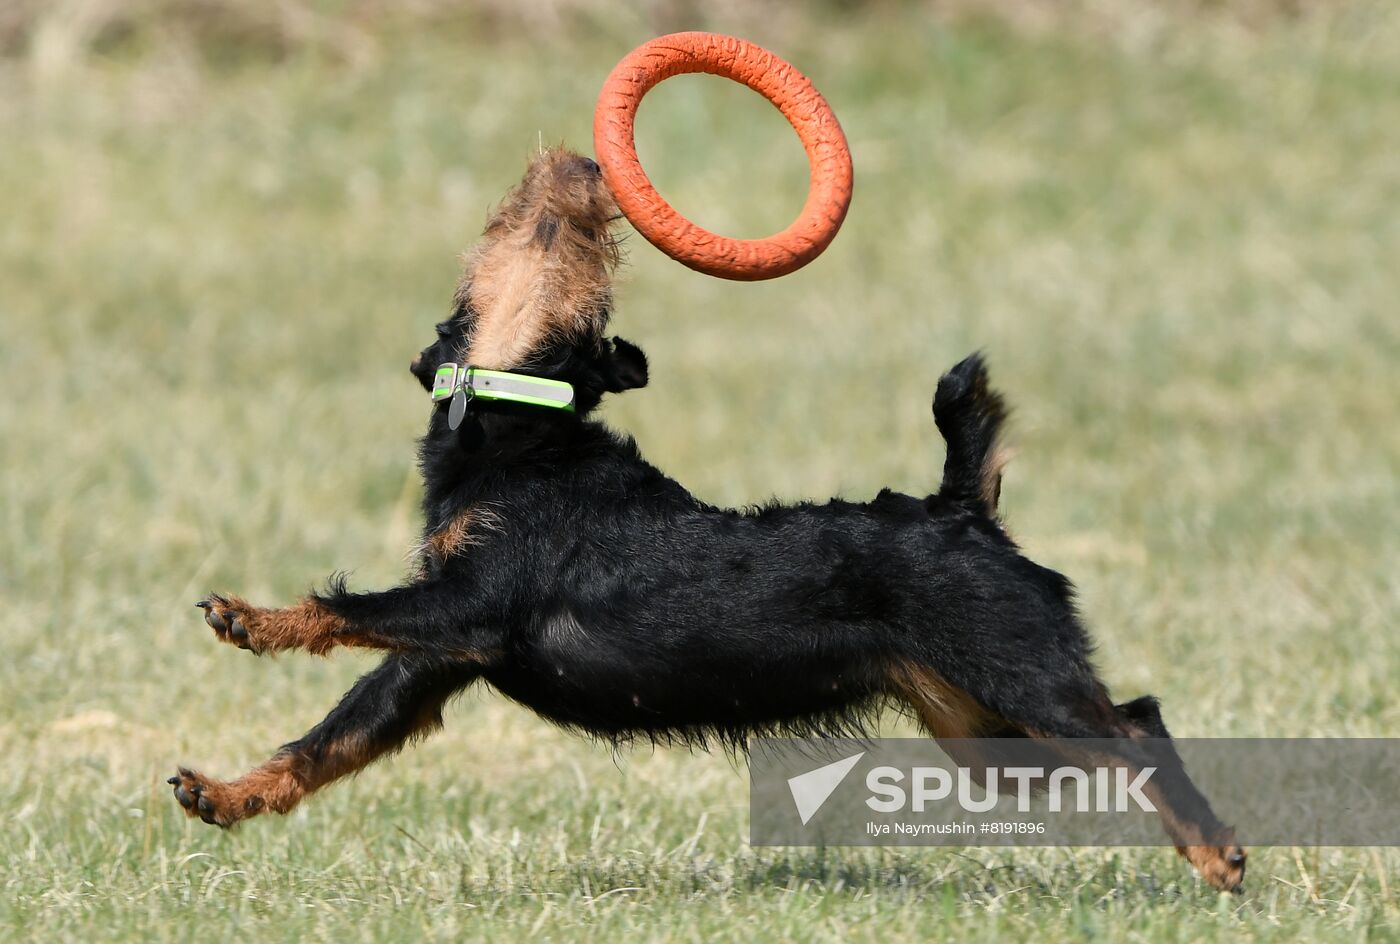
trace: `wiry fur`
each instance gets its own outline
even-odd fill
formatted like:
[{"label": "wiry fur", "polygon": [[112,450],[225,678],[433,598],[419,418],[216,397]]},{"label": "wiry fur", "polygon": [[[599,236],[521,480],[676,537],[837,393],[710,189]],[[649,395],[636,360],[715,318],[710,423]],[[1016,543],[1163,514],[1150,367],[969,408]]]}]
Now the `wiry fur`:
[{"label": "wiry fur", "polygon": [[[636,445],[589,416],[604,395],[646,385],[648,368],[642,351],[620,338],[604,338],[610,303],[607,277],[617,255],[605,227],[612,206],[595,164],[564,152],[542,153],[493,219],[457,294],[455,311],[412,367],[426,390],[438,363],[459,360],[567,381],[575,387],[577,414],[473,400],[459,429],[449,428],[446,404],[434,405],[418,456],[424,480],[425,556],[417,578],[387,592],[350,593],[339,583],[290,612],[251,607],[231,596],[213,598],[208,619],[221,640],[261,647],[270,639],[320,652],[345,643],[392,651],[321,724],[278,755],[298,758],[294,771],[281,761],[233,789],[185,770],[171,781],[189,814],[223,825],[282,806],[427,730],[450,695],[480,680],[560,726],[616,742],[634,739],[739,749],[754,734],[864,734],[885,703],[901,704],[936,738],[1112,739],[1111,762],[1129,768],[1158,767],[1165,828],[1193,863],[1218,888],[1239,888],[1245,857],[1187,777],[1152,698],[1116,706],[1097,677],[1068,579],[1023,557],[996,517],[998,434],[1006,411],[978,356],[958,364],[941,379],[933,410],[949,447],[941,488],[922,498],[885,490],[868,503],[837,500],[740,511],[709,506],[643,459]],[[268,799],[255,792],[270,776],[284,787],[293,775],[300,791]],[[493,511],[492,528],[481,527],[477,509]]]},{"label": "wiry fur", "polygon": [[545,150],[536,157],[521,183],[507,195],[488,221],[482,242],[470,253],[456,297],[457,307],[476,311],[476,328],[464,361],[474,366],[508,371],[525,363],[530,354],[549,342],[570,342],[601,334],[611,305],[611,273],[619,262],[618,244],[610,228],[619,212],[608,191],[589,180],[594,163],[564,150]]}]

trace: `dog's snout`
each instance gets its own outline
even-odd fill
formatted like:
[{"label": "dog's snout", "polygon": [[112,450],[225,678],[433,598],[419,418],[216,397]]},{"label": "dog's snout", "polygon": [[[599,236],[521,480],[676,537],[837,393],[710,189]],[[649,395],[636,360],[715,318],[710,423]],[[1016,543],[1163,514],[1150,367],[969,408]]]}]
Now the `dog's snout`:
[{"label": "dog's snout", "polygon": [[421,367],[423,359],[423,355],[420,351],[412,360],[410,364],[410,373],[417,373]]},{"label": "dog's snout", "polygon": [[601,171],[600,167],[593,159],[582,156],[578,156],[571,163],[570,170],[575,174],[592,177],[596,177],[601,175]]}]

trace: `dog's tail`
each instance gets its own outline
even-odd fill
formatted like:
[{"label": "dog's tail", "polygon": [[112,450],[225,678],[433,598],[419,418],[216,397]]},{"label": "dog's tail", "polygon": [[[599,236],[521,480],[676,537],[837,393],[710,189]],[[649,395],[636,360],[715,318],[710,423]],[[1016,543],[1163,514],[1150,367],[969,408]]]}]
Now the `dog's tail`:
[{"label": "dog's tail", "polygon": [[989,387],[987,369],[980,353],[975,353],[957,364],[940,378],[933,404],[934,421],[948,445],[942,483],[937,497],[988,517],[995,517],[1000,492],[1001,472],[1008,456],[999,446],[998,439],[1007,411],[1001,396]]}]

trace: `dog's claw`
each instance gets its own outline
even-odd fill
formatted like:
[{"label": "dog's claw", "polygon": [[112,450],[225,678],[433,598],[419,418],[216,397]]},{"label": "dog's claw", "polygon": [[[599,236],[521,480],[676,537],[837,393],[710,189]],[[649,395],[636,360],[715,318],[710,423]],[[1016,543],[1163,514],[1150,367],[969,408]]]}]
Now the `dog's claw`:
[{"label": "dog's claw", "polygon": [[259,648],[252,642],[252,632],[245,618],[250,615],[244,603],[233,601],[217,594],[210,594],[209,598],[196,604],[203,612],[205,622],[214,631],[218,641],[236,646],[241,649],[260,654]]},{"label": "dog's claw", "polygon": [[226,829],[250,815],[256,815],[264,805],[261,797],[244,797],[229,794],[227,784],[205,778],[181,766],[178,775],[167,780],[174,788],[174,797],[188,817],[199,819],[204,823]]}]

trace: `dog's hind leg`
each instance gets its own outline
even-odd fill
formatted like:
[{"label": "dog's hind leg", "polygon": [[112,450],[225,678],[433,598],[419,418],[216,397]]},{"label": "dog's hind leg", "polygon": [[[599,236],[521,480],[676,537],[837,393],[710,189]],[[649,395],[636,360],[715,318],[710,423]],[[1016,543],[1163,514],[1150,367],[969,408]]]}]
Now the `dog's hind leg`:
[{"label": "dog's hind leg", "polygon": [[[985,700],[960,689],[937,672],[912,660],[895,663],[887,671],[886,690],[911,708],[915,716],[954,761],[976,777],[1004,759],[996,739],[1010,736],[1032,738],[1046,743],[1044,756],[1082,766],[1106,765],[1125,769],[1132,778],[1146,768],[1156,768],[1142,790],[1159,812],[1165,829],[1179,851],[1216,889],[1239,891],[1245,872],[1246,853],[1235,843],[1233,831],[1218,820],[1206,799],[1190,779],[1158,712],[1156,699],[1148,697],[1115,707],[1097,682],[1092,693],[1071,700],[1056,692],[1023,692],[1020,698],[1004,702],[994,688],[981,693]],[[1009,755],[1024,760],[1035,753],[1033,746],[1024,744]],[[1075,750],[1075,740],[1095,739],[1094,749]]]},{"label": "dog's hind leg", "polygon": [[459,575],[451,584],[436,581],[420,582],[380,592],[350,593],[335,581],[327,592],[308,596],[292,606],[279,608],[258,607],[232,594],[213,594],[198,603],[218,640],[260,654],[300,649],[321,656],[340,646],[408,652],[426,652],[484,665],[494,654],[486,634],[473,630],[485,618],[471,588]]},{"label": "dog's hind leg", "polygon": [[266,812],[287,813],[307,795],[441,726],[441,710],[447,699],[476,679],[480,669],[460,662],[418,654],[392,654],[374,670],[362,677],[324,720],[299,739],[284,746],[271,759],[233,781],[218,781],[183,767],[168,781],[187,815],[224,827]]},{"label": "dog's hind leg", "polygon": [[[1150,767],[1155,770],[1141,789],[1158,811],[1163,825],[1178,850],[1212,886],[1225,891],[1239,892],[1245,875],[1246,853],[1235,841],[1234,830],[1218,820],[1208,801],[1191,780],[1162,720],[1154,697],[1144,697],[1121,706],[1114,706],[1102,686],[1096,686],[1096,691],[1079,699],[1060,698],[1046,705],[1034,723],[1025,726],[1026,733],[1037,738],[1054,739],[1055,750],[1078,765],[1105,765],[1124,769],[1131,778]],[[1092,748],[1076,749],[1078,739],[1096,739]]]}]

